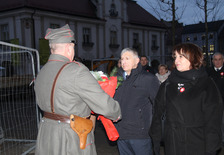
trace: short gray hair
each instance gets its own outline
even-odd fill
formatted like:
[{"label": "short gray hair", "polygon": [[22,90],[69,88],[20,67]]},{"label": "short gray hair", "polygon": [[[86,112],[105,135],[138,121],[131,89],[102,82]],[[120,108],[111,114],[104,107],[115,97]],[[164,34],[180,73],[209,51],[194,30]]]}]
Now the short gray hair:
[{"label": "short gray hair", "polygon": [[220,55],[221,55],[224,60],[224,55],[223,54],[219,52],[215,52],[212,57],[214,59],[215,56]]},{"label": "short gray hair", "polygon": [[72,43],[50,43],[49,46],[52,52],[54,52],[58,50],[59,51],[60,51],[64,48],[66,44],[74,44]]},{"label": "short gray hair", "polygon": [[124,48],[121,52],[121,57],[124,53],[128,52],[132,53],[134,57],[138,58],[138,53],[135,49],[128,47],[126,48]]}]

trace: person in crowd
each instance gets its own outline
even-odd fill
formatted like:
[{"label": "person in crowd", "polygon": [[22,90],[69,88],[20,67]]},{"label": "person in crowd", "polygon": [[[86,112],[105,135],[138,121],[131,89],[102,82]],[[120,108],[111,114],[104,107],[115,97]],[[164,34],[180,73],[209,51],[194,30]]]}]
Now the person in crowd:
[{"label": "person in crowd", "polygon": [[121,59],[119,59],[117,65],[118,68],[121,68]]},{"label": "person in crowd", "polygon": [[122,77],[124,79],[126,79],[126,74],[121,66],[121,59],[119,59],[117,65],[117,71],[116,75]]},{"label": "person in crowd", "polygon": [[158,67],[158,73],[155,74],[160,82],[160,84],[164,82],[168,77],[170,75],[170,71],[168,70],[168,66],[164,64],[160,64]]},{"label": "person in crowd", "polygon": [[[224,61],[224,55],[220,53],[216,52],[218,53],[214,53],[212,61],[213,65],[212,67],[208,68],[208,73],[210,77],[214,80],[217,85],[222,96],[223,102],[224,100],[224,69],[223,65]],[[222,142],[224,145],[224,116],[223,114],[222,127],[222,131],[223,135],[222,136]]]},{"label": "person in crowd", "polygon": [[148,72],[150,72],[150,73],[154,74],[154,71],[152,67],[150,66],[149,65],[149,61],[147,56],[144,55],[140,57],[140,62],[142,66],[142,68]]},{"label": "person in crowd", "polygon": [[117,62],[117,64],[112,70],[110,74],[110,76],[116,76],[117,78],[117,89],[119,87],[126,78],[126,73],[121,66],[121,60],[120,58]]},{"label": "person in crowd", "polygon": [[122,83],[126,78],[127,74],[123,69],[121,66],[121,59],[119,59],[118,62],[117,67],[118,65],[116,76],[118,77],[118,81],[119,87]]},{"label": "person in crowd", "polygon": [[151,139],[148,133],[151,124],[152,114],[152,107],[157,91],[159,88],[159,82],[155,75],[149,73],[144,70],[139,62],[139,59],[137,51],[131,48],[124,48],[121,53],[121,64],[123,69],[127,74],[127,78],[123,82],[121,86],[116,90],[115,94],[114,99],[118,101],[120,105],[122,113],[122,120],[116,123],[115,124],[115,128],[116,127],[120,136],[117,142],[120,155],[152,155],[152,150]]},{"label": "person in crowd", "polygon": [[[89,119],[91,110],[108,118],[108,119],[115,120],[121,118],[121,113],[119,103],[112,98],[103,91],[98,83],[85,66],[81,63],[73,61],[75,53],[74,49],[75,45],[74,33],[67,24],[65,26],[55,29],[47,29],[45,39],[49,40],[49,43],[51,54],[48,61],[39,72],[35,81],[35,90],[37,102],[40,109],[44,111],[44,116],[41,120],[36,145],[36,155],[45,155],[49,154],[53,155],[75,155],[73,154],[82,155],[96,155],[96,151],[94,141],[94,134],[92,130],[89,134],[88,133],[86,142],[85,149],[80,149],[79,139],[78,135],[70,126],[70,121],[69,116],[72,114],[81,117],[85,119]],[[56,76],[60,69],[62,69],[57,79],[53,93],[52,92],[53,81],[56,79]],[[63,69],[62,66],[66,64],[67,64]],[[53,102],[50,101],[53,97]],[[76,119],[72,121],[77,121]]]},{"label": "person in crowd", "polygon": [[160,64],[160,63],[157,59],[153,59],[151,62],[151,65],[153,69],[154,74],[158,73],[158,67]]},{"label": "person in crowd", "polygon": [[219,150],[221,146],[221,126],[223,106],[222,102],[221,95],[214,81],[210,78],[208,76],[203,66],[203,54],[201,48],[194,44],[188,43],[183,43],[175,46],[172,53],[174,60],[175,68],[171,73],[167,80],[163,83],[161,85],[155,100],[155,107],[150,133],[153,140],[153,147],[156,155],[159,155],[160,143],[162,136],[162,121],[161,117],[165,115],[164,136],[165,155],[215,155],[217,150]]},{"label": "person in crowd", "polygon": [[208,73],[211,78],[216,82],[217,86],[219,89],[223,99],[224,101],[224,65],[223,67],[224,59],[224,55],[220,53],[217,52],[216,54],[215,52],[212,58],[213,58],[212,60],[213,66],[208,69]]}]

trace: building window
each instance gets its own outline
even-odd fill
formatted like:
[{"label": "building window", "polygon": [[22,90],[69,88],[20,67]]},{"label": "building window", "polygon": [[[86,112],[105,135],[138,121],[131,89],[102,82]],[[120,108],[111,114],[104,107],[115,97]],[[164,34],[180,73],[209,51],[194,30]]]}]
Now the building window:
[{"label": "building window", "polygon": [[212,32],[209,36],[209,39],[213,39],[214,36]]},{"label": "building window", "polygon": [[83,28],[83,41],[82,45],[87,47],[91,47],[95,44],[91,42],[91,29],[89,28]]},{"label": "building window", "polygon": [[110,10],[109,11],[111,17],[117,17],[118,15],[118,11],[116,9],[116,5],[114,4],[114,0],[113,0],[111,6]]},{"label": "building window", "polygon": [[112,48],[117,48],[121,45],[117,44],[117,31],[111,30],[110,33],[110,43],[109,47]]},{"label": "building window", "polygon": [[113,45],[117,44],[117,32],[115,31],[110,31],[110,44]]},{"label": "building window", "polygon": [[60,25],[58,24],[50,24],[50,28],[54,29],[59,28],[60,28]]},{"label": "building window", "polygon": [[9,41],[9,28],[8,24],[3,24],[2,26],[1,24],[0,30],[1,34],[1,38],[0,39],[3,41]]},{"label": "building window", "polygon": [[157,46],[157,36],[156,35],[152,35],[152,46]]},{"label": "building window", "polygon": [[206,48],[206,46],[204,45],[202,46],[203,54],[205,54]]},{"label": "building window", "polygon": [[194,41],[197,41],[197,36],[194,36]]},{"label": "building window", "polygon": [[91,42],[90,38],[91,34],[91,32],[90,28],[83,28],[83,42],[86,43],[90,43]]},{"label": "building window", "polygon": [[133,48],[140,52],[141,44],[139,42],[139,34],[137,33],[133,33]]},{"label": "building window", "polygon": [[133,44],[138,44],[139,42],[139,34],[137,33],[133,33]]},{"label": "building window", "polygon": [[202,40],[205,40],[205,35],[204,33],[201,37]]},{"label": "building window", "polygon": [[110,42],[109,47],[112,48],[119,48],[120,45],[117,43],[117,30],[116,25],[115,27],[114,25],[110,27]]},{"label": "building window", "polygon": [[213,52],[214,50],[214,45],[210,45],[210,51]]},{"label": "building window", "polygon": [[190,37],[188,36],[186,39],[186,41],[190,41]]},{"label": "building window", "polygon": [[153,50],[157,50],[159,47],[157,45],[157,35],[152,35],[152,45],[151,49]]},{"label": "building window", "polygon": [[131,46],[139,52],[141,52],[141,45],[139,41],[139,34],[137,33],[133,33],[133,46]]}]

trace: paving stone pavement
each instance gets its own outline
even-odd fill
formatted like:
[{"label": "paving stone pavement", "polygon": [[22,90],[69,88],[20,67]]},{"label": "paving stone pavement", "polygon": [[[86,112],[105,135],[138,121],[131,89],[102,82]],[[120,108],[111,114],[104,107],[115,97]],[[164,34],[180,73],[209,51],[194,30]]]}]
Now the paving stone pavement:
[{"label": "paving stone pavement", "polygon": [[95,136],[95,143],[96,147],[97,155],[119,155],[119,152],[118,151],[116,142],[113,142],[109,140],[107,136],[104,128],[101,122],[100,121],[96,121]]},{"label": "paving stone pavement", "polygon": [[[107,136],[104,128],[101,122],[99,121],[96,122],[95,135],[95,143],[96,147],[97,155],[119,155],[119,154],[116,142],[113,142],[109,140]],[[224,147],[223,147],[219,154],[217,155],[224,155]],[[162,146],[161,148],[160,151],[161,149],[160,155],[164,155],[164,150]],[[34,150],[28,154],[29,155],[34,155]]]},{"label": "paving stone pavement", "polygon": [[[116,143],[117,142],[113,142],[109,141],[106,134],[103,126],[100,121],[97,121],[96,123],[95,136],[95,140],[97,155],[119,155],[118,149]],[[217,155],[224,155],[224,147],[223,147],[219,154]],[[164,155],[164,150],[162,146],[161,148],[160,155]]]}]

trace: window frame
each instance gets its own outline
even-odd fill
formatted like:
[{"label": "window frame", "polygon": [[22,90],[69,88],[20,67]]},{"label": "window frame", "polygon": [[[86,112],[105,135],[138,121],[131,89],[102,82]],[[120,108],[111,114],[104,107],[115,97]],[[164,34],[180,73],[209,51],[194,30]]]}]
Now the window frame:
[{"label": "window frame", "polygon": [[83,43],[91,43],[91,28],[85,27],[83,27]]},{"label": "window frame", "polygon": [[1,35],[0,36],[0,40],[5,41],[9,41],[9,24],[1,24],[0,27],[0,31]]}]

